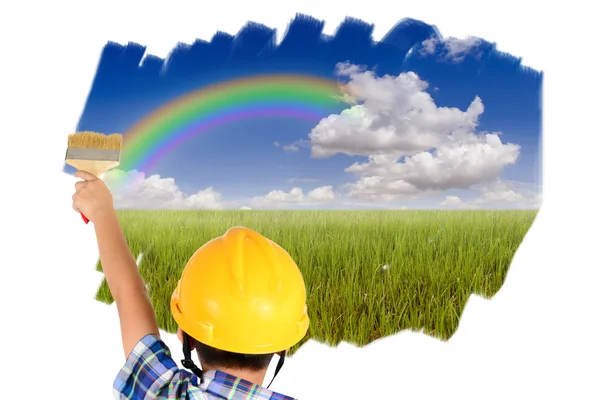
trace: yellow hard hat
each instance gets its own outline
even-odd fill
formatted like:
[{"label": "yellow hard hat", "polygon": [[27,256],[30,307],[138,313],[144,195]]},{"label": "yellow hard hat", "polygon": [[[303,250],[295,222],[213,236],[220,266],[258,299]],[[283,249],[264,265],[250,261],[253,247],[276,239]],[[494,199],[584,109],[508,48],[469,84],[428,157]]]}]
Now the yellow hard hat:
[{"label": "yellow hard hat", "polygon": [[306,288],[300,271],[291,256],[277,244],[250,229],[243,227],[232,227],[223,235],[208,242],[196,251],[187,264],[171,298],[171,309],[173,317],[182,330],[196,340],[217,349],[244,354],[262,354],[282,351],[299,342],[306,334],[309,324],[306,305]]}]

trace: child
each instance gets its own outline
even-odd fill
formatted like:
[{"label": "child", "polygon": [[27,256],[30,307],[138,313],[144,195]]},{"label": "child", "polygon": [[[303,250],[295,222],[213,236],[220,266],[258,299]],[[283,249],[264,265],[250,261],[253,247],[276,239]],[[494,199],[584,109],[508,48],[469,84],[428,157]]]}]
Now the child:
[{"label": "child", "polygon": [[[143,281],[122,232],[113,204],[112,195],[101,179],[80,170],[75,175],[83,180],[75,184],[76,192],[73,196],[73,208],[78,212],[82,212],[94,225],[104,274],[118,309],[124,353],[127,361],[114,382],[114,394],[116,399],[270,399],[287,400],[292,398],[272,391],[261,386],[273,355],[278,354],[280,358],[275,373],[281,368],[287,350],[305,336],[309,323],[305,303],[306,297],[304,281],[298,267],[286,251],[268,239],[247,228],[235,227],[198,249],[186,266],[171,299],[171,310],[178,327],[178,336],[183,345],[183,366],[192,372],[178,368],[165,343],[161,340],[154,312]],[[190,352],[195,349],[204,372],[193,363]]]}]

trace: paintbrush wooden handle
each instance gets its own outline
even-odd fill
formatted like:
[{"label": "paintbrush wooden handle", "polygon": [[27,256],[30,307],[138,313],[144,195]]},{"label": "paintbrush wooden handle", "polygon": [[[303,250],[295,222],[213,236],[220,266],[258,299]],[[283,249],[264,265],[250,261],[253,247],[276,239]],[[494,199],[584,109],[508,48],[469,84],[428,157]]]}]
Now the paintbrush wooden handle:
[{"label": "paintbrush wooden handle", "polygon": [[80,214],[82,218],[86,225],[87,223],[88,225],[89,220],[84,214],[80,212]]}]

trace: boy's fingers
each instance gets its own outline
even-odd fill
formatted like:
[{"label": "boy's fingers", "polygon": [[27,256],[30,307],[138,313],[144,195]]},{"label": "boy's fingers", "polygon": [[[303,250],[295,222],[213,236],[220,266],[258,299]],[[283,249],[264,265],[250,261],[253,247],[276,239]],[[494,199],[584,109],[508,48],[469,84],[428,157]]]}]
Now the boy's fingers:
[{"label": "boy's fingers", "polygon": [[79,210],[76,205],[75,196],[77,195],[73,195],[73,198],[72,207],[74,211],[79,212]]},{"label": "boy's fingers", "polygon": [[94,175],[85,171],[80,171],[82,170],[75,172],[75,176],[79,178],[86,180],[84,181],[89,181],[99,179]]},{"label": "boy's fingers", "polygon": [[86,185],[87,181],[79,181],[75,183],[75,187],[76,191],[78,191],[82,189]]}]

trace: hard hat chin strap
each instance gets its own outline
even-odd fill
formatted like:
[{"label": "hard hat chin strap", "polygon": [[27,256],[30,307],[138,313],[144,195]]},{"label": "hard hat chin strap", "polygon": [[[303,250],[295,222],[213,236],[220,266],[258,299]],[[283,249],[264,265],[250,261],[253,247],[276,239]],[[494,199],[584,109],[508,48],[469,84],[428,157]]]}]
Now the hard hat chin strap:
[{"label": "hard hat chin strap", "polygon": [[191,358],[191,349],[190,338],[187,333],[183,332],[183,352],[184,358],[181,362],[184,367],[190,370],[202,381],[203,375],[203,371],[198,367],[194,363]]},{"label": "hard hat chin strap", "polygon": [[278,356],[280,357],[276,366],[276,368],[272,379],[267,388],[269,388],[273,382],[275,378],[281,369],[284,363],[286,355],[286,351],[282,351],[280,355]]},{"label": "hard hat chin strap", "polygon": [[[184,358],[181,362],[184,368],[191,370],[202,382],[203,375],[203,371],[198,367],[194,363],[191,358],[191,347],[190,338],[187,333],[183,332],[183,352]],[[279,359],[277,364],[275,370],[273,377],[267,388],[269,388],[284,364],[286,355],[286,351],[282,351],[279,356]]]}]

